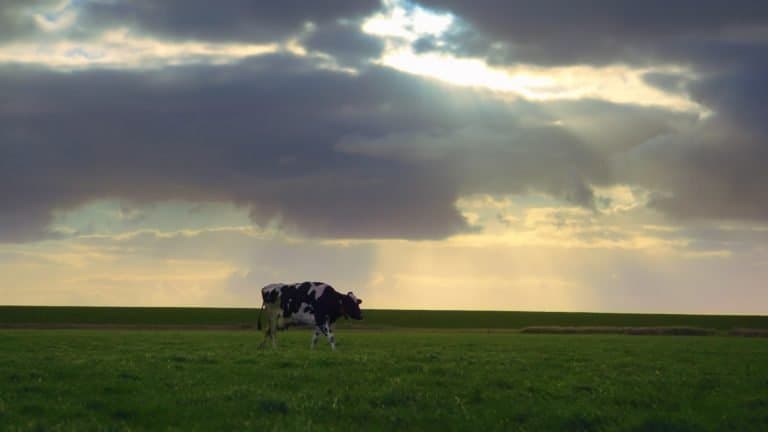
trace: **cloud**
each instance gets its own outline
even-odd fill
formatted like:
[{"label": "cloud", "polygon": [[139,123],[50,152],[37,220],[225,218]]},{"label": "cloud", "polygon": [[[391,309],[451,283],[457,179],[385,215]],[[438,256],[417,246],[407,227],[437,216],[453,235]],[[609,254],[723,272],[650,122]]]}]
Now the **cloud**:
[{"label": "cloud", "polygon": [[4,67],[2,92],[7,96],[0,117],[0,142],[3,203],[0,212],[4,218],[26,221],[22,224],[2,224],[3,240],[32,239],[42,231],[52,209],[72,208],[94,199],[121,198],[142,202],[182,199],[192,201],[227,201],[251,206],[253,220],[262,225],[276,219],[287,227],[311,235],[338,237],[396,237],[429,238],[446,236],[467,226],[453,204],[456,198],[456,179],[422,167],[399,166],[391,161],[338,153],[333,146],[345,135],[381,135],[395,129],[447,126],[458,113],[434,109],[440,92],[430,84],[383,70],[372,70],[361,76],[317,70],[309,60],[283,56],[265,56],[230,66],[189,66],[145,72],[91,70],[74,73],[61,73],[32,68]]},{"label": "cloud", "polygon": [[[510,100],[486,91],[456,88],[372,65],[352,74],[318,68],[312,59],[285,55],[265,55],[226,65],[192,65],[146,70],[88,70],[66,73],[28,67],[4,66],[0,71],[5,102],[0,113],[0,174],[4,201],[0,206],[0,217],[19,222],[1,224],[1,237],[7,241],[33,240],[44,235],[52,210],[73,208],[93,200],[115,198],[144,203],[172,200],[228,202],[249,207],[252,220],[262,226],[275,224],[290,232],[330,238],[441,238],[473,229],[454,205],[461,196],[477,193],[505,194],[538,191],[590,209],[595,207],[593,188],[630,180],[657,190],[675,188],[669,172],[658,174],[655,167],[677,168],[652,162],[647,169],[624,167],[635,154],[646,154],[654,162],[653,152],[634,150],[630,159],[625,153],[656,137],[677,136],[696,122],[691,114],[591,101],[529,103],[522,99]],[[701,194],[692,193],[690,200],[703,199]]]},{"label": "cloud", "polygon": [[[620,42],[627,50],[600,57],[600,49],[577,59],[564,55],[556,64],[573,62],[637,61],[640,48],[654,47],[647,61],[662,58],[694,65],[692,74],[654,71],[640,76],[654,87],[689,97],[709,110],[708,117],[689,112],[590,99],[553,99],[533,101],[475,88],[457,88],[364,62],[382,52],[382,42],[358,31],[363,16],[379,8],[379,3],[342,2],[329,9],[309,5],[301,11],[287,10],[285,4],[213,8],[210,19],[202,22],[198,3],[163,2],[150,14],[149,2],[78,2],[78,28],[96,31],[119,25],[122,16],[132,17],[128,27],[173,40],[258,42],[296,36],[311,51],[333,56],[340,65],[356,67],[355,73],[329,68],[316,57],[283,53],[231,59],[225,64],[163,63],[152,69],[86,68],[62,73],[43,67],[0,65],[0,194],[0,241],[27,241],[63,234],[52,229],[52,212],[74,208],[95,200],[117,198],[142,204],[172,200],[234,203],[248,208],[252,222],[308,236],[332,238],[386,238],[437,239],[477,229],[455,205],[461,197],[473,194],[521,194],[538,191],[594,211],[601,206],[594,189],[624,183],[649,190],[648,206],[682,219],[765,221],[768,217],[762,186],[767,181],[760,163],[765,157],[765,64],[753,49],[761,43],[759,11],[748,18],[740,4],[718,16],[719,3],[704,2],[702,20],[694,20],[674,9],[658,23],[650,18],[661,9],[657,3],[629,7],[648,28],[632,23]],[[496,28],[498,12],[467,9],[463,3],[425,1],[424,5],[449,7],[456,15],[445,23],[465,21],[493,40],[526,41],[557,57],[557,44],[577,28],[587,28],[569,55],[579,56],[581,43],[611,32],[620,11],[611,2],[593,17],[579,12],[559,31],[526,23],[519,28]],[[511,19],[540,18],[550,1],[537,5],[520,5]],[[688,53],[680,49],[680,42],[701,34],[716,36],[692,39]],[[2,16],[20,16],[21,6],[14,2]],[[735,45],[720,68],[713,59]],[[231,27],[221,24],[237,10],[239,15]],[[281,28],[266,37],[270,25]],[[522,55],[520,61],[539,61]]]},{"label": "cloud", "polygon": [[537,189],[587,207],[592,205],[592,194],[589,186],[591,182],[607,181],[610,176],[609,168],[601,162],[601,156],[588,148],[579,140],[557,126],[517,124],[513,113],[505,125],[496,124],[492,121],[473,120],[470,126],[439,130],[404,133],[394,132],[388,135],[371,139],[361,138],[344,138],[336,148],[349,153],[396,159],[406,162],[424,162],[427,166],[434,165],[455,175],[459,182],[462,195],[483,192],[487,193],[524,192],[530,189]]},{"label": "cloud", "polygon": [[41,34],[40,33],[45,31],[37,24],[42,17],[41,13],[48,11],[55,12],[60,8],[61,0],[4,0],[0,5],[0,43]]},{"label": "cloud", "polygon": [[200,1],[170,1],[166,2],[109,0],[82,1],[72,0],[35,0],[27,2],[12,0],[0,4],[0,62],[9,63],[37,64],[70,69],[89,67],[145,68],[190,63],[223,63],[266,52],[286,51],[315,54],[331,56],[328,60],[330,66],[353,67],[379,55],[382,48],[381,41],[363,33],[360,28],[363,17],[371,15],[382,6],[379,0],[346,1],[340,0],[321,5],[290,2],[271,3],[234,0],[211,5]]},{"label": "cloud", "polygon": [[643,75],[643,78],[646,83],[669,93],[676,93],[687,94],[687,85],[689,80],[679,74],[656,72],[649,72]]},{"label": "cloud", "polygon": [[380,0],[335,0],[331,2],[308,2],[293,0],[274,2],[257,2],[246,0],[230,0],[213,5],[209,2],[200,0],[171,0],[159,2],[148,0],[135,0],[129,1],[109,0],[84,3],[80,8],[79,26],[89,32],[110,28],[125,27],[141,33],[165,39],[186,40],[268,42],[290,38],[301,32],[309,22],[321,27],[335,22],[340,19],[357,20],[376,11],[380,6]]},{"label": "cloud", "polygon": [[344,65],[356,66],[361,62],[379,57],[384,49],[384,42],[380,39],[366,34],[361,31],[359,22],[344,22],[325,26],[314,29],[302,40],[302,44],[306,49],[327,54],[333,57],[338,62]]},{"label": "cloud", "polygon": [[[633,120],[630,128],[623,127],[634,107],[617,105],[617,114],[595,107],[586,110],[583,100],[569,108],[554,110],[566,118],[563,125],[585,141],[609,152],[615,181],[643,186],[655,191],[650,206],[679,220],[734,220],[765,221],[768,215],[763,187],[767,180],[761,162],[765,160],[768,136],[764,120],[768,115],[763,102],[768,94],[768,85],[763,78],[768,72],[764,53],[768,45],[768,4],[748,0],[725,3],[716,1],[650,2],[619,1],[568,3],[552,0],[532,3],[489,1],[468,3],[450,0],[422,0],[419,4],[439,10],[448,10],[457,17],[457,25],[442,39],[418,42],[419,49],[448,51],[467,56],[481,56],[499,65],[532,64],[549,66],[626,64],[644,66],[673,65],[689,69],[687,74],[651,70],[643,76],[645,82],[666,92],[687,96],[703,107],[703,118],[679,116],[666,122],[650,111]],[[583,116],[574,110],[583,109]]]},{"label": "cloud", "polygon": [[716,40],[725,36],[731,39],[749,40],[760,36],[768,23],[768,5],[758,0],[740,0],[725,3],[717,0],[681,0],[672,4],[661,0],[642,1],[619,0],[565,2],[560,0],[529,2],[494,0],[483,0],[470,3],[459,0],[419,0],[419,4],[432,9],[451,11],[464,25],[454,30],[454,37],[447,39],[459,53],[484,55],[500,63],[513,63],[522,62],[546,65],[631,63],[642,64],[671,61],[677,63],[684,51],[708,39]]},{"label": "cloud", "polygon": [[765,135],[751,131],[740,129],[718,117],[707,120],[697,127],[685,132],[657,137],[632,150],[622,158],[625,168],[626,180],[662,192],[649,204],[665,213],[681,219],[716,220],[741,220],[764,221],[768,219],[768,206],[765,199],[765,185],[768,180],[763,161],[768,157]]},{"label": "cloud", "polygon": [[18,244],[0,244],[0,270],[5,276],[4,302],[14,304],[146,305],[235,306],[261,306],[260,288],[268,283],[279,281],[323,280],[346,292],[352,290],[365,299],[367,282],[371,278],[376,252],[374,244],[367,242],[348,244],[287,238],[242,227],[173,231],[151,229],[153,221],[144,221],[144,229],[134,232],[109,233],[70,237],[65,241]]}]

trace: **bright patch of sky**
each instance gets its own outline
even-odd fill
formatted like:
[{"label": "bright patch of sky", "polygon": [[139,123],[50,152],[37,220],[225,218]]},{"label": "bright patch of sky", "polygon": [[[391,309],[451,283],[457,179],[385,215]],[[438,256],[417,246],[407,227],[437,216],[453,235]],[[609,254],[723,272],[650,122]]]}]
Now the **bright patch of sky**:
[{"label": "bright patch of sky", "polygon": [[437,79],[454,85],[484,88],[496,91],[515,94],[533,100],[574,99],[587,98],[604,99],[612,102],[656,106],[682,111],[703,112],[703,108],[683,95],[668,93],[646,84],[642,77],[648,73],[672,73],[692,77],[692,73],[678,66],[670,65],[636,69],[621,65],[600,67],[576,66],[546,68],[527,65],[504,68],[489,66],[482,58],[460,57],[447,53],[437,52],[418,53],[413,48],[413,43],[423,37],[434,37],[440,45],[440,37],[446,33],[456,21],[452,15],[436,13],[401,0],[385,0],[383,11],[371,17],[363,23],[362,28],[364,32],[383,38],[386,42],[386,50],[377,63],[416,75]]},{"label": "bright patch of sky", "polygon": [[127,28],[106,31],[99,39],[88,41],[74,41],[66,39],[51,41],[24,41],[12,43],[0,48],[0,62],[41,64],[60,69],[81,69],[91,67],[137,68],[149,68],[202,62],[214,64],[230,63],[247,57],[277,52],[281,48],[276,44],[252,44],[196,42],[169,42],[135,35]]},{"label": "bright patch of sky", "polygon": [[725,255],[730,252],[721,248],[698,250],[691,249],[690,233],[680,232],[659,215],[646,207],[650,194],[648,190],[618,184],[610,188],[594,188],[596,209],[564,206],[560,201],[546,195],[532,194],[513,196],[495,196],[484,194],[463,197],[455,204],[464,216],[478,228],[477,232],[452,237],[446,240],[447,244],[474,247],[504,246],[509,247],[546,247],[572,249],[637,250],[646,253],[685,257],[703,253]]},{"label": "bright patch of sky", "polygon": [[424,36],[433,36],[438,37],[447,31],[454,22],[454,17],[450,14],[438,14],[417,6],[398,0],[383,0],[383,11],[376,14],[366,20],[362,26],[363,32],[387,38],[398,38],[412,43]]}]

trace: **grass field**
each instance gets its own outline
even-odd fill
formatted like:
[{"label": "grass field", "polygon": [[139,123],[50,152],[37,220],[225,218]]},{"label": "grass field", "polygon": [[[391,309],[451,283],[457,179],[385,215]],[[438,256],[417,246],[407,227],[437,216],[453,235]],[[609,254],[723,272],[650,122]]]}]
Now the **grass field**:
[{"label": "grass field", "polygon": [[637,431],[768,430],[768,340],[755,338],[595,335],[535,335],[512,333],[425,332],[416,330],[354,331],[337,331],[339,350],[331,353],[324,342],[314,351],[308,350],[309,332],[297,330],[281,333],[279,349],[256,350],[261,334],[243,331],[0,330],[0,430],[14,431],[149,430],[473,430],[632,430]]},{"label": "grass field", "polygon": [[[341,327],[353,325],[357,327],[378,329],[387,328],[409,328],[518,329],[531,326],[632,326],[637,327],[682,326],[714,329],[724,331],[736,328],[768,329],[768,316],[737,316],[650,314],[570,313],[554,312],[438,311],[379,310],[364,310],[364,321],[341,321],[337,324]],[[258,309],[236,308],[164,308],[90,307],[50,307],[0,306],[0,326],[36,324],[49,325],[102,325],[209,326],[254,327],[258,314]]]},{"label": "grass field", "polygon": [[[569,313],[365,310],[365,321],[338,323],[339,352],[331,353],[322,340],[317,351],[308,350],[310,332],[297,329],[280,334],[280,348],[257,351],[262,334],[247,330],[255,325],[258,309],[167,308],[12,307],[0,307],[0,327],[39,327],[96,326],[96,330],[0,329],[0,431],[79,430],[632,430],[637,431],[768,430],[768,338],[595,335],[560,335],[478,331],[560,326],[577,331],[613,327],[688,327],[717,330],[720,336],[735,328],[768,329],[768,317]],[[129,330],[132,326],[188,329],[163,331]],[[221,331],[200,331],[201,326]]]}]

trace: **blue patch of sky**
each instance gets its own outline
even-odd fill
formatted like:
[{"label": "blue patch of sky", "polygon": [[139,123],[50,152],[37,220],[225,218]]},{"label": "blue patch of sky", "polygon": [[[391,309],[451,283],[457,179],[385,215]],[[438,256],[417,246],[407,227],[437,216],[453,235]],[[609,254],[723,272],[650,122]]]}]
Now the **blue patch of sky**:
[{"label": "blue patch of sky", "polygon": [[251,226],[248,209],[227,203],[196,203],[177,201],[143,205],[137,205],[116,200],[101,200],[92,202],[71,210],[55,213],[53,227],[76,233],[76,235],[101,234],[115,234],[143,230],[157,230],[163,232],[169,232],[181,230],[200,230],[227,227]]},{"label": "blue patch of sky", "polygon": [[70,12],[74,9],[77,9],[81,5],[85,3],[85,0],[69,0],[67,4],[62,7],[57,6],[53,9],[42,12],[39,15],[43,17],[47,22],[54,23],[60,19],[64,15]]},{"label": "blue patch of sky", "polygon": [[78,58],[82,58],[90,60],[96,59],[102,56],[101,54],[92,53],[88,51],[82,47],[78,47],[70,49],[66,53],[66,57]]}]

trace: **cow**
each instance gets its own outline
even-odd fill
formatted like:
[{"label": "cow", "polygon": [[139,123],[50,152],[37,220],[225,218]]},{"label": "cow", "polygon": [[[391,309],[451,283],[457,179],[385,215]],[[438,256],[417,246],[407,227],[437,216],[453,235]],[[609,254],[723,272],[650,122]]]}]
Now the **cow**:
[{"label": "cow", "polygon": [[293,324],[302,324],[314,326],[314,333],[311,340],[310,348],[314,349],[318,337],[321,333],[326,336],[332,350],[335,350],[335,338],[330,326],[340,317],[350,318],[361,321],[362,317],[359,305],[363,302],[350,292],[345,295],[337,292],[332,286],[322,282],[302,282],[293,284],[277,283],[270,284],[262,287],[262,296],[263,302],[258,319],[257,328],[261,331],[261,315],[266,309],[268,324],[264,339],[258,348],[263,348],[269,339],[276,348],[276,334],[278,329],[282,329]]}]

